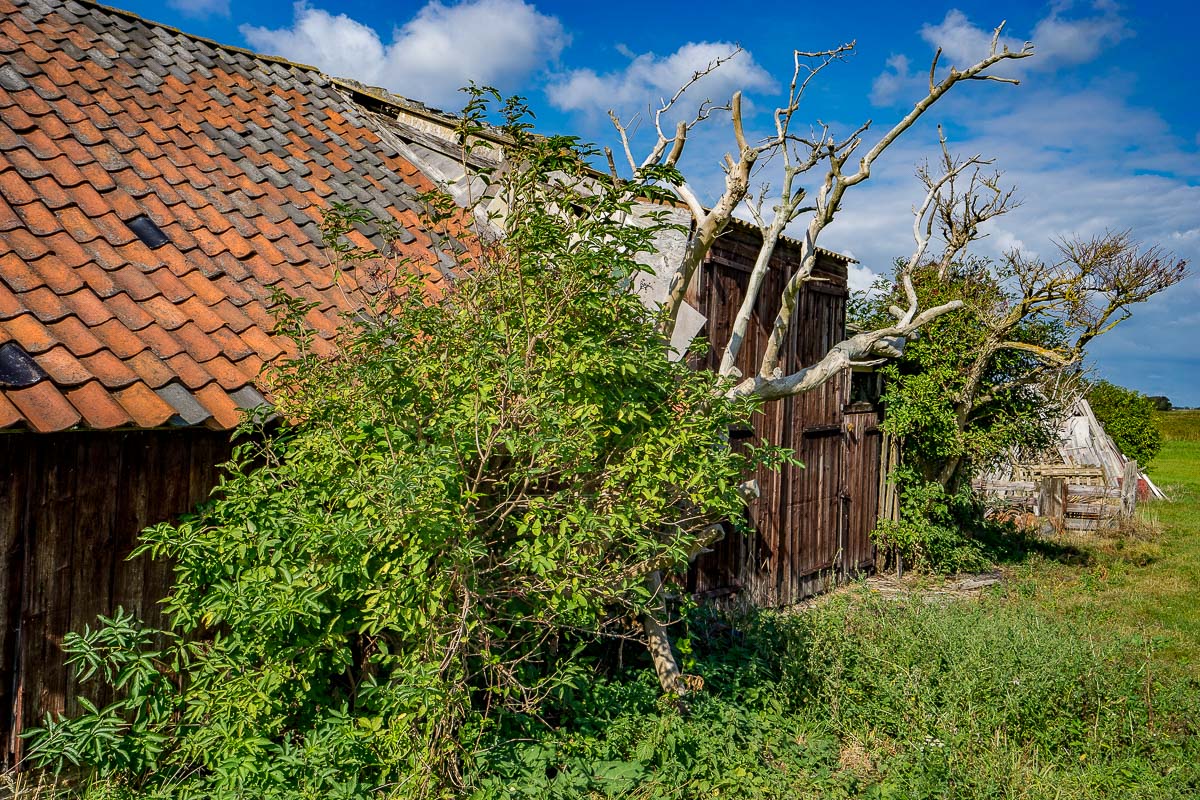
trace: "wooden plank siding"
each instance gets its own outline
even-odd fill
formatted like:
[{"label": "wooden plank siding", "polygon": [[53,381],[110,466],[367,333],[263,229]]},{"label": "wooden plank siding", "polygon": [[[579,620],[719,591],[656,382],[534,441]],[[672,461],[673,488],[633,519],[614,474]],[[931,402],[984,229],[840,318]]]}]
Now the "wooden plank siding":
[{"label": "wooden plank siding", "polygon": [[[158,602],[169,589],[170,565],[146,559],[126,560],[142,529],[190,510],[207,498],[221,475],[218,466],[230,457],[230,433],[196,429],[143,431],[0,434],[0,473],[10,478],[0,493],[0,617],[4,624],[0,648],[0,746],[9,765],[20,759],[22,747],[17,732],[40,724],[45,714],[77,714],[76,687],[60,651],[64,634],[96,623],[97,614],[110,615],[119,605],[156,627],[163,623]],[[90,699],[104,701],[109,698],[92,693]]]},{"label": "wooden plank siding", "polygon": [[[754,417],[752,431],[735,432],[734,437],[790,446],[804,466],[758,471],[760,497],[750,504],[743,531],[731,531],[695,561],[687,586],[698,595],[714,597],[736,594],[738,601],[761,606],[786,606],[801,601],[848,574],[874,567],[874,550],[869,538],[878,510],[881,435],[878,429],[878,412],[870,405],[846,414],[851,375],[844,373],[814,392],[768,404]],[[692,298],[708,322],[701,334],[712,345],[700,365],[715,369],[728,341],[757,250],[756,234],[741,227],[730,227],[714,245]],[[814,277],[800,292],[782,367],[789,372],[815,362],[845,335],[846,266],[830,256],[821,256]],[[779,308],[780,292],[798,262],[798,252],[791,244],[780,244],[736,364],[744,375],[755,373]]]}]

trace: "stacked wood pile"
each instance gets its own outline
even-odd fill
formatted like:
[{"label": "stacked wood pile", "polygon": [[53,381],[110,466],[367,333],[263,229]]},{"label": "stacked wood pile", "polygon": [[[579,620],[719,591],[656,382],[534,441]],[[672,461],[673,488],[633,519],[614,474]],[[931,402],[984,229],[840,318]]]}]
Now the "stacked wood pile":
[{"label": "stacked wood pile", "polygon": [[1060,532],[1066,530],[1118,530],[1136,511],[1138,475],[1136,462],[1129,461],[1123,465],[1123,474],[1115,481],[1110,479],[1102,468],[1057,464],[1024,465],[1014,469],[1014,480],[980,480],[973,485],[987,498],[995,516],[1031,522],[1038,520],[1042,529],[1048,532]]}]

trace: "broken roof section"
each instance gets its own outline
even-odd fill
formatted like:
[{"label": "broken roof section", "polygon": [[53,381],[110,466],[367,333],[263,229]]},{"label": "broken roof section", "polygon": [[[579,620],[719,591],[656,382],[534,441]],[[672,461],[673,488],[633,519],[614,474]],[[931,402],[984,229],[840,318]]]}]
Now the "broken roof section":
[{"label": "broken roof section", "polygon": [[[422,226],[418,196],[436,187],[374,113],[356,104],[349,91],[312,68],[226,47],[109,8],[70,0],[0,0],[0,426],[46,431],[184,425],[232,428],[243,410],[265,402],[253,384],[264,363],[296,351],[291,340],[272,334],[271,294],[278,289],[315,305],[306,319],[317,333],[316,348],[327,348],[351,303],[345,278],[335,284],[318,227],[325,209],[338,202],[354,204],[403,227],[397,254],[411,257],[434,291],[455,265],[446,252],[456,243]],[[454,236],[466,234],[452,221]]]}]

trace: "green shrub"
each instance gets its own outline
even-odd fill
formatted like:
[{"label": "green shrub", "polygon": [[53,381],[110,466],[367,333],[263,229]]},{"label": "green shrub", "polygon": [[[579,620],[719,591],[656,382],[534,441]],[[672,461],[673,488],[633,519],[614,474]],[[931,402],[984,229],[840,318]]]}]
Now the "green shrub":
[{"label": "green shrub", "polygon": [[1096,416],[1123,454],[1135,460],[1145,470],[1162,447],[1162,436],[1155,421],[1155,404],[1151,399],[1135,391],[1102,380],[1090,385],[1086,396]]},{"label": "green shrub", "polygon": [[519,107],[509,105],[510,165],[496,191],[507,201],[506,236],[445,253],[467,260],[456,283],[430,298],[412,263],[357,251],[342,238],[362,217],[342,208],[325,220],[331,253],[370,287],[363,316],[347,320],[335,357],[316,357],[306,346],[305,303],[281,296],[282,326],[300,342],[302,355],[273,378],[279,423],[248,422],[225,481],[199,514],[146,531],[140,551],[173,563],[174,584],[165,602],[169,630],[149,632],[124,613],[64,642],[81,679],[114,686],[116,701],[31,732],[33,761],[56,768],[84,764],[103,779],[96,787],[148,798],[340,798],[444,796],[461,783],[463,729],[481,729],[500,710],[536,715],[545,699],[588,683],[591,665],[581,652],[593,633],[638,618],[649,602],[643,579],[649,570],[683,568],[701,532],[744,506],[735,489],[752,456],[731,452],[725,434],[752,412],[745,404],[714,403],[715,377],[669,360],[652,316],[626,286],[660,227],[624,225],[626,187],[591,181],[585,195],[579,188],[590,169],[570,139],[529,137]]}]

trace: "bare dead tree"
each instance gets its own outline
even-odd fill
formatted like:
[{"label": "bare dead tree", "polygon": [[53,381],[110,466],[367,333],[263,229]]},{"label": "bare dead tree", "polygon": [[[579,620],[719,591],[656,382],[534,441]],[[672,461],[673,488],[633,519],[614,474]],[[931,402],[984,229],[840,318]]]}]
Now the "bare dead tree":
[{"label": "bare dead tree", "polygon": [[[720,373],[726,379],[726,398],[754,397],[769,400],[814,390],[851,366],[898,355],[901,340],[931,320],[962,305],[958,300],[921,310],[911,275],[924,262],[936,226],[945,245],[938,262],[949,265],[979,234],[979,225],[1011,207],[1011,194],[999,191],[996,176],[984,176],[979,168],[989,163],[978,156],[959,161],[951,156],[944,140],[940,174],[921,173],[927,191],[914,212],[914,249],[900,276],[907,304],[892,308],[893,324],[845,337],[814,363],[785,375],[781,362],[800,291],[815,275],[820,234],[834,221],[847,190],[869,180],[875,161],[937,102],[959,83],[978,79],[1015,84],[1016,80],[989,73],[998,63],[1031,57],[1034,48],[1028,41],[1016,52],[1000,44],[1003,23],[995,29],[988,55],[963,70],[952,67],[938,80],[939,49],[931,63],[928,91],[907,114],[868,147],[864,143],[872,123],[868,121],[840,140],[821,122],[805,133],[797,133],[795,119],[807,89],[820,72],[854,52],[854,42],[823,51],[794,51],[794,68],[785,103],[774,111],[774,133],[754,143],[746,135],[741,92],[733,94],[728,108],[736,149],[724,157],[724,188],[710,208],[685,181],[675,189],[694,220],[685,253],[668,277],[660,333],[671,342],[688,288],[718,236],[724,231],[744,201],[763,238],[730,337],[721,354]],[[736,365],[752,314],[762,301],[762,290],[776,247],[787,229],[804,218],[799,264],[783,288],[768,343],[755,374],[743,377]],[[642,177],[652,168],[676,169],[692,129],[720,108],[706,101],[692,120],[678,122],[670,134],[663,128],[663,118],[678,104],[685,90],[722,65],[717,60],[698,72],[653,114],[655,140],[644,159],[634,158],[629,127],[610,111],[629,168]],[[650,571],[646,585],[660,597],[642,624],[663,690],[680,693],[686,690],[666,632],[661,573]],[[767,211],[767,188],[750,200],[755,167],[775,157],[780,165],[779,187]],[[851,159],[865,147],[852,172],[848,170]],[[814,188],[802,184],[811,176],[819,176]],[[608,154],[610,172],[617,172],[611,150]]]},{"label": "bare dead tree", "polygon": [[[774,134],[752,144],[745,133],[741,93],[734,93],[729,108],[737,154],[724,156],[724,190],[711,207],[706,207],[686,182],[676,190],[693,217],[694,227],[684,255],[669,277],[661,332],[670,340],[690,282],[718,236],[725,230],[738,207],[750,197],[752,174],[756,164],[774,156],[781,162],[780,186],[769,214],[765,212],[765,192],[747,206],[763,238],[730,339],[722,352],[720,373],[730,379],[728,397],[780,398],[813,390],[854,364],[896,354],[896,342],[930,320],[957,307],[952,303],[921,311],[912,292],[907,309],[896,309],[895,324],[845,338],[815,363],[784,375],[780,356],[788,337],[800,290],[813,277],[818,255],[818,240],[837,215],[847,190],[868,180],[874,163],[894,142],[956,85],[964,81],[985,80],[1014,84],[1018,81],[988,72],[1002,62],[1030,57],[1034,46],[1027,42],[1016,52],[999,42],[1004,23],[995,29],[988,55],[964,69],[952,67],[938,80],[939,50],[931,63],[928,93],[860,156],[852,173],[846,167],[862,148],[872,123],[868,121],[842,139],[833,136],[827,125],[818,124],[806,135],[796,134],[794,121],[807,88],[820,72],[854,52],[854,42],[824,51],[794,51],[794,69],[786,102],[774,112]],[[975,167],[988,163],[977,157],[958,162],[944,152],[942,176],[926,181],[927,193],[915,212],[914,233],[916,249],[909,261],[915,269],[928,247],[934,222],[958,211],[957,223],[942,255],[947,264],[978,235],[978,224],[1010,207],[1011,196],[997,192],[994,177],[984,177]],[[772,256],[786,229],[806,216],[808,220],[799,239],[801,259],[779,296],[779,310],[756,374],[742,378],[735,365],[754,309],[761,303],[761,292]],[[628,126],[611,113],[629,165],[637,174],[653,166],[676,167],[692,128],[718,108],[706,102],[693,120],[679,123],[670,135],[661,127],[662,116],[678,103],[683,90],[662,104],[654,116],[656,139],[647,156],[639,161],[632,156]],[[715,61],[692,77],[688,87],[721,65]],[[814,192],[799,184],[809,175],[820,176]]]}]

